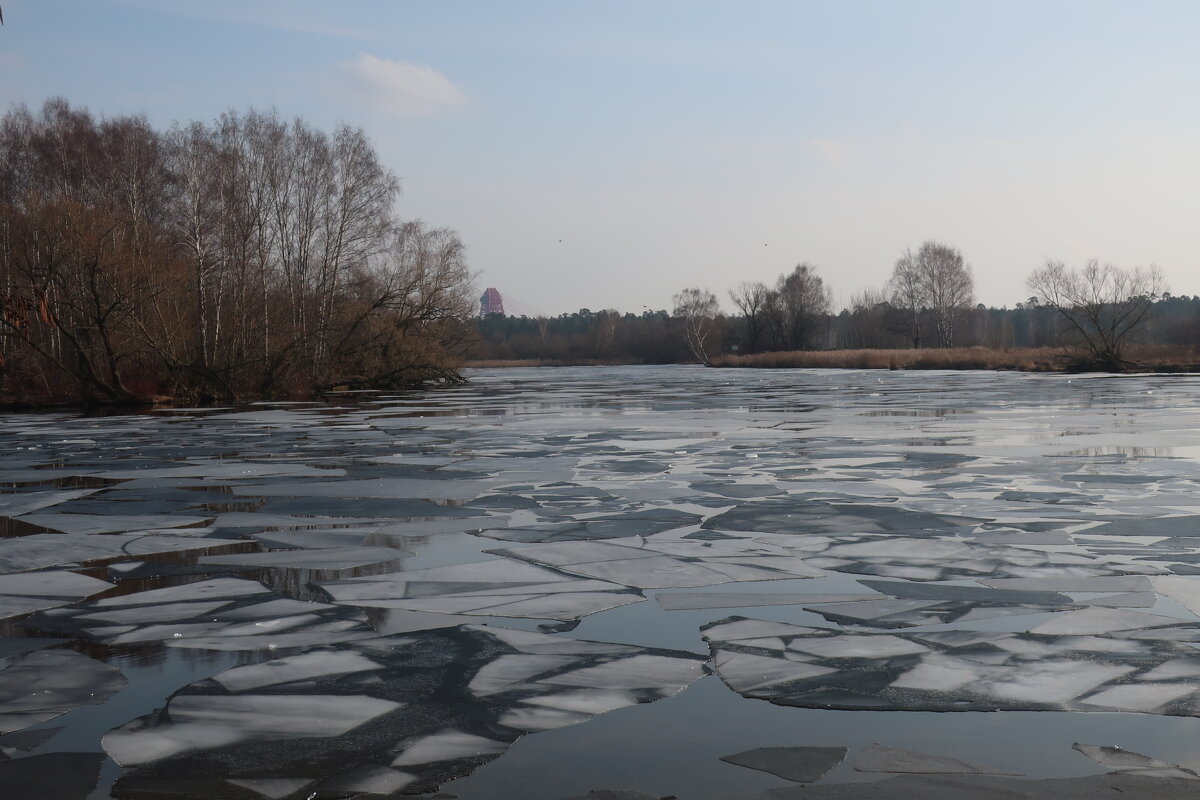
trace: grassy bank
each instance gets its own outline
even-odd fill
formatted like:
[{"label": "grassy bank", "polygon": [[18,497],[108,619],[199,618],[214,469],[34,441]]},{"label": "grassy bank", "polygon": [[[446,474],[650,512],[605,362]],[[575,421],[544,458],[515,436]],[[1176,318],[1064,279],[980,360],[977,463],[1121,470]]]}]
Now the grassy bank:
[{"label": "grassy bank", "polygon": [[[727,355],[713,358],[712,367],[775,368],[905,369],[1009,370],[1026,371],[1068,371],[1087,367],[1082,354],[1060,348],[1016,348],[1000,349],[973,347],[945,349],[877,349],[773,352],[748,355]],[[1129,362],[1126,371],[1192,372],[1200,371],[1200,353],[1193,347],[1147,345],[1129,347],[1125,356]]]}]

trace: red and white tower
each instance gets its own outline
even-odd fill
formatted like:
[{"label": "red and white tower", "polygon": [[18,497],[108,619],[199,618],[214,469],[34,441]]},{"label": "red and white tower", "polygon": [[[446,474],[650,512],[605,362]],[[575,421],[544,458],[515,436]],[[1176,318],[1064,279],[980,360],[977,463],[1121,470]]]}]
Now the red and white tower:
[{"label": "red and white tower", "polygon": [[485,317],[492,314],[505,314],[502,296],[497,289],[489,287],[483,294],[480,299],[480,316]]}]

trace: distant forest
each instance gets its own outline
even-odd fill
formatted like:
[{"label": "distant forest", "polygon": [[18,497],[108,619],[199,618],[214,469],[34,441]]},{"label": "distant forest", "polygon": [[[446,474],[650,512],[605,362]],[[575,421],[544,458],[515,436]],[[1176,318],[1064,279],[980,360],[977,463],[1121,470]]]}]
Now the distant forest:
[{"label": "distant forest", "polygon": [[[478,360],[538,360],[563,363],[612,362],[643,364],[662,364],[695,361],[683,335],[683,321],[666,310],[646,311],[639,315],[608,310],[596,311],[585,309],[555,317],[506,316],[494,314],[475,320],[479,338],[469,351],[470,358]],[[905,349],[914,347],[911,333],[894,307],[885,303],[824,315],[814,340],[797,349],[778,328],[753,342],[744,315],[720,316],[710,355],[788,351],[798,349],[830,350],[849,349]],[[1008,308],[988,308],[981,304],[965,311],[956,346],[1002,349],[1062,346],[1065,338],[1058,312],[1034,300]],[[1200,343],[1200,296],[1168,296],[1154,302],[1145,324],[1132,333],[1129,344],[1192,346]]]},{"label": "distant forest", "polygon": [[[853,296],[850,307],[834,313],[830,293],[816,267],[802,263],[772,284],[745,282],[728,292],[736,313],[723,313],[716,296],[706,289],[688,288],[676,295],[674,308],[633,314],[585,309],[556,317],[527,318],[490,314],[476,320],[478,336],[470,358],[481,361],[538,361],[546,363],[638,363],[710,362],[723,357],[786,352],[986,348],[992,350],[1061,348],[1064,364],[1116,370],[1133,366],[1126,357],[1130,347],[1153,345],[1190,349],[1200,345],[1200,297],[1171,296],[1156,269],[1124,269],[1092,261],[1075,270],[1053,260],[1032,271],[1025,282],[1032,295],[1014,308],[991,308],[974,301],[973,278],[960,252],[947,245],[927,241],[918,250],[902,253],[886,286]],[[743,365],[778,363],[772,359],[742,360]]]}]

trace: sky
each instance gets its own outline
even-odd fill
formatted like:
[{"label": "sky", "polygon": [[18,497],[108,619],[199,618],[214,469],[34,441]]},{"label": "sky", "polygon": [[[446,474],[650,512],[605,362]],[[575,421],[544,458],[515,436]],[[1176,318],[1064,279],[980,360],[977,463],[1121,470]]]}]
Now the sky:
[{"label": "sky", "polygon": [[802,261],[817,266],[839,308],[864,289],[883,286],[903,251],[931,239],[958,247],[973,270],[979,302],[1010,306],[1029,297],[1024,278],[1050,258],[1078,266],[1091,257],[1123,267],[1158,265],[1174,294],[1200,294],[1197,188],[1200,181],[1200,3],[1135,0],[942,0],[778,0],[360,0],[351,3],[290,0],[0,0],[0,107],[60,96],[101,116],[142,113],[159,126],[254,106],[330,129],[341,121],[364,129],[402,184],[399,215],[459,231],[479,288],[499,288],[511,312],[554,315],[581,309],[670,309],[674,292],[692,286],[711,289],[730,310],[728,291],[745,280],[770,282]]}]

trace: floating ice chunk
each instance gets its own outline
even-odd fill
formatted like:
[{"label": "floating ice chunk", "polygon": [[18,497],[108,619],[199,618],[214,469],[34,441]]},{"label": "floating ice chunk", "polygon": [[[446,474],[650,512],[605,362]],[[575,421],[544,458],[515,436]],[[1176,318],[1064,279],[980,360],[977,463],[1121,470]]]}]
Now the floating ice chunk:
[{"label": "floating ice chunk", "polygon": [[0,517],[15,517],[28,514],[32,512],[93,494],[100,489],[83,489],[79,490],[44,491],[6,493],[0,494]]},{"label": "floating ice chunk", "polygon": [[981,665],[958,658],[938,653],[929,654],[915,667],[907,671],[891,683],[892,688],[903,689],[914,689],[930,691],[951,692],[979,681],[984,673]]},{"label": "floating ice chunk", "polygon": [[1072,748],[1098,763],[1108,766],[1146,769],[1153,768],[1168,768],[1178,766],[1157,759],[1114,746],[1094,745],[1075,742]]},{"label": "floating ice chunk", "polygon": [[663,690],[670,695],[703,676],[703,661],[656,655],[643,654],[584,668],[542,679],[542,683],[604,689],[646,688]]},{"label": "floating ice chunk", "polygon": [[337,498],[418,499],[452,501],[470,501],[480,496],[492,486],[490,482],[475,481],[410,479],[402,478],[378,478],[353,480],[310,482],[285,482],[266,484],[238,485],[233,487],[234,494],[243,496],[266,497],[326,497]]},{"label": "floating ice chunk", "polygon": [[818,628],[805,627],[784,623],[751,619],[739,619],[729,622],[722,622],[703,628],[703,637],[710,642],[722,642],[778,636],[791,636],[823,632]]},{"label": "floating ice chunk", "polygon": [[130,531],[142,531],[202,525],[208,522],[212,517],[197,517],[161,514],[151,515],[107,515],[63,513],[25,514],[19,520],[53,530],[77,534],[120,533]]},{"label": "floating ice chunk", "polygon": [[1185,657],[1170,660],[1139,676],[1141,680],[1150,681],[1170,680],[1181,678],[1195,678],[1200,676],[1200,658],[1193,658]]},{"label": "floating ice chunk", "polygon": [[357,796],[363,794],[392,795],[417,780],[416,776],[375,764],[361,764],[320,784],[314,794],[318,796],[341,796],[351,794]]},{"label": "floating ice chunk", "polygon": [[111,731],[102,739],[102,745],[112,758],[123,766],[152,762],[189,749],[211,749],[249,740],[269,741],[340,735],[370,720],[399,708],[399,703],[367,696],[317,695],[240,695],[231,697],[210,695],[176,695],[167,706],[172,724],[146,730],[136,728]]},{"label": "floating ice chunk", "polygon": [[803,603],[840,603],[868,600],[878,597],[873,594],[847,594],[843,595],[825,594],[808,595],[797,593],[743,593],[721,592],[679,592],[669,593],[661,592],[656,595],[656,600],[663,609],[668,611],[719,608],[735,608],[782,605],[799,605]]},{"label": "floating ice chunk", "polygon": [[1147,591],[1152,588],[1151,579],[1143,576],[1111,576],[1077,577],[1064,575],[1044,578],[982,578],[976,580],[986,586],[999,589],[1010,589],[1026,591],[1074,592],[1132,592]]},{"label": "floating ice chunk", "polygon": [[1151,712],[1167,704],[1194,693],[1198,689],[1194,684],[1168,683],[1143,683],[1115,686],[1079,700],[1086,705],[1111,708],[1123,711]]},{"label": "floating ice chunk", "polygon": [[1043,704],[1062,705],[1077,697],[1085,694],[1103,684],[1133,672],[1132,666],[1075,661],[1049,661],[1043,660],[1023,663],[1019,670],[1006,671],[1003,677],[993,680],[977,690],[1008,699]]},{"label": "floating ice chunk", "polygon": [[315,651],[307,653],[257,664],[235,667],[214,676],[213,680],[232,692],[240,692],[261,687],[333,675],[359,672],[380,669],[381,665],[354,651]]},{"label": "floating ice chunk", "polygon": [[1200,616],[1200,581],[1190,576],[1160,576],[1149,579],[1152,583],[1154,591],[1177,601],[1194,614]]},{"label": "floating ice chunk", "polygon": [[78,615],[76,619],[110,623],[116,625],[132,624],[141,625],[190,619],[197,616],[206,615],[229,604],[226,599],[213,602],[194,601],[122,608]]},{"label": "floating ice chunk", "polygon": [[847,752],[846,747],[773,747],[748,750],[737,754],[721,757],[722,761],[753,769],[770,773],[787,780],[802,783],[814,782],[845,759]]},{"label": "floating ice chunk", "polygon": [[69,600],[57,600],[49,598],[39,597],[4,596],[0,594],[0,620],[54,608],[68,604]]},{"label": "floating ice chunk", "polygon": [[228,783],[243,788],[272,800],[278,800],[300,791],[313,782],[312,778],[244,778],[242,779],[227,779]]},{"label": "floating ice chunk", "polygon": [[640,649],[634,646],[569,639],[557,636],[508,628],[474,625],[466,626],[466,630],[479,632],[487,634],[522,652],[529,653],[580,655],[604,655],[634,653]]},{"label": "floating ice chunk", "polygon": [[271,591],[258,582],[240,578],[215,578],[213,579],[103,599],[96,601],[95,607],[110,607],[140,605],[161,604],[195,600],[207,600],[217,598],[237,598],[248,595],[269,594]]},{"label": "floating ice chunk", "polygon": [[575,657],[555,655],[504,655],[482,667],[468,685],[468,690],[478,696],[486,696],[505,691],[521,684],[535,676],[552,670],[559,669],[575,662]]},{"label": "floating ice chunk", "polygon": [[1048,635],[1079,634],[1099,634],[1117,631],[1179,625],[1185,622],[1178,618],[1100,607],[1090,607],[1080,610],[1055,613],[1046,621],[1031,629],[1031,633]]},{"label": "floating ice chunk", "polygon": [[269,567],[323,570],[339,570],[397,561],[405,555],[403,551],[385,547],[354,546],[301,550],[282,550],[254,553],[208,556],[202,556],[198,562],[205,564],[243,566],[248,567]]},{"label": "floating ice chunk", "polygon": [[516,707],[503,712],[498,721],[502,725],[524,731],[541,731],[555,729],[585,722],[591,719],[591,715],[582,713],[563,710],[544,708]]},{"label": "floating ice chunk", "polygon": [[445,730],[438,733],[421,738],[410,744],[392,762],[392,766],[405,766],[468,758],[473,758],[501,753],[508,749],[509,743],[495,740],[455,730]]},{"label": "floating ice chunk", "polygon": [[81,599],[107,590],[113,587],[111,583],[74,572],[63,570],[43,571],[0,575],[0,595],[12,595],[36,597],[55,597]]},{"label": "floating ice chunk", "polygon": [[830,637],[794,638],[789,645],[789,649],[796,650],[823,658],[889,658],[898,656],[928,653],[930,648],[909,640],[889,635],[861,635],[846,634]]},{"label": "floating ice chunk", "polygon": [[742,693],[755,691],[778,684],[835,673],[836,669],[811,664],[729,651],[718,651],[713,658],[713,664],[720,677],[735,691]]},{"label": "floating ice chunk", "polygon": [[946,756],[928,754],[896,747],[887,746],[876,743],[860,751],[854,762],[854,770],[862,772],[905,773],[914,774],[972,774],[995,775],[1017,775],[1021,774],[993,767],[973,764]]},{"label": "floating ice chunk", "polygon": [[195,538],[172,532],[172,535],[97,535],[62,533],[35,534],[16,538],[0,539],[0,572],[17,572],[35,570],[58,565],[122,559],[159,553],[214,549],[233,546],[245,546],[245,541],[207,538]]},{"label": "floating ice chunk", "polygon": [[639,699],[631,693],[611,690],[579,690],[525,698],[523,703],[585,714],[594,715],[637,704]]},{"label": "floating ice chunk", "polygon": [[126,685],[126,680],[118,669],[71,650],[52,649],[36,651],[0,660],[0,734],[45,721],[81,705],[90,705],[102,703]]}]

